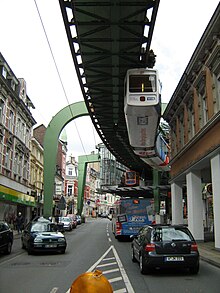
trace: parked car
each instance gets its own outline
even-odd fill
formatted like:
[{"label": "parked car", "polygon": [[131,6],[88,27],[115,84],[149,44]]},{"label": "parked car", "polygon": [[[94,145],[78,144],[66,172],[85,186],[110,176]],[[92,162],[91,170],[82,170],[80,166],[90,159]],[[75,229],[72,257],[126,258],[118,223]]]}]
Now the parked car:
[{"label": "parked car", "polygon": [[106,213],[102,213],[101,216],[103,218],[107,218],[108,216],[108,214]]},{"label": "parked car", "polygon": [[71,221],[70,217],[59,217],[59,223],[62,223],[63,225],[64,230],[67,231],[72,231],[73,227],[72,226],[72,219]]},{"label": "parked car", "polygon": [[82,222],[82,219],[80,215],[76,215],[77,223],[79,226]]},{"label": "parked car", "polygon": [[182,225],[150,225],[140,228],[138,235],[134,237],[132,244],[132,258],[133,262],[139,261],[140,270],[143,274],[151,272],[152,269],[157,268],[188,268],[192,274],[197,274],[199,271],[199,256],[198,247],[196,242],[191,233],[187,227]]},{"label": "parked car", "polygon": [[7,223],[3,221],[0,221],[0,251],[6,254],[10,254],[12,249],[13,239],[13,231],[12,231]]},{"label": "parked car", "polygon": [[54,252],[66,253],[65,252],[67,245],[66,239],[64,235],[60,232],[57,229],[57,225],[46,219],[42,217],[41,217],[36,221],[32,221],[27,224],[24,229],[21,236],[22,248],[26,249],[29,255],[35,252],[55,251]]},{"label": "parked car", "polygon": [[71,220],[72,226],[72,228],[76,228],[77,226],[77,218],[75,214],[67,214],[67,218],[68,216]]}]

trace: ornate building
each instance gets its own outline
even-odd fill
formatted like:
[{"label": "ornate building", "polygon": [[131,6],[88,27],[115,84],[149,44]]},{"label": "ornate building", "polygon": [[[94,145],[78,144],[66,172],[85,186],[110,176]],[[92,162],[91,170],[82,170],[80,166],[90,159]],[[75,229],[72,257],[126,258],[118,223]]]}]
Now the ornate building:
[{"label": "ornate building", "polygon": [[4,219],[11,223],[19,211],[21,211],[26,220],[30,219],[32,210],[35,205],[35,198],[31,194],[31,189],[29,185],[30,181],[30,152],[31,154],[30,144],[32,133],[32,129],[36,122],[33,117],[30,111],[30,108],[35,108],[27,94],[25,79],[18,79],[13,72],[1,53],[0,54],[0,219]]},{"label": "ornate building", "polygon": [[[172,222],[176,224],[183,223],[183,215],[187,213],[188,226],[197,240],[204,240],[204,227],[216,232],[214,234],[216,248],[220,249],[220,198],[219,194],[220,186],[220,96],[220,40],[219,36],[220,18],[220,5],[218,5],[189,62],[165,111],[163,117],[170,125],[171,157],[170,163],[172,210]],[[214,217],[212,223],[207,223],[206,211],[206,200],[203,195],[204,186],[212,182],[213,210]],[[183,214],[183,205],[186,202],[185,210]]]}]

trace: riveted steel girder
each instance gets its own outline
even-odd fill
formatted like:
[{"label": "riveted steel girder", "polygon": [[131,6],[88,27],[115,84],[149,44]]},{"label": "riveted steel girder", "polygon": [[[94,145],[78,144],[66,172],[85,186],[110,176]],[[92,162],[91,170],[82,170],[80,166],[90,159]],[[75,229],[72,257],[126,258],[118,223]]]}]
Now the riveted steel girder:
[{"label": "riveted steel girder", "polygon": [[88,111],[94,125],[101,139],[119,162],[132,169],[146,174],[148,178],[152,176],[151,168],[136,156],[132,150],[129,143],[124,114],[124,78],[127,70],[131,68],[144,67],[152,67],[149,60],[152,36],[159,4],[159,0],[113,0],[105,1],[101,0],[97,1],[75,0],[59,0],[65,27],[72,55],[75,65],[81,88]]}]

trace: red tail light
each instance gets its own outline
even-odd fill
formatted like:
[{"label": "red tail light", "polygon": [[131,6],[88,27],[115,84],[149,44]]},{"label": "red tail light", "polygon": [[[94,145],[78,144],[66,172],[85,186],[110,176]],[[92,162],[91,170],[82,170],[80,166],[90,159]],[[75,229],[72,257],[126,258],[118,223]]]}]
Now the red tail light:
[{"label": "red tail light", "polygon": [[123,225],[119,222],[116,222],[116,232],[117,236],[119,234],[121,234],[122,226]]},{"label": "red tail light", "polygon": [[145,251],[149,252],[154,251],[155,251],[155,244],[149,243],[151,244],[147,244],[145,247]]},{"label": "red tail light", "polygon": [[191,251],[198,251],[198,245],[196,243],[192,243],[194,244],[191,244]]}]

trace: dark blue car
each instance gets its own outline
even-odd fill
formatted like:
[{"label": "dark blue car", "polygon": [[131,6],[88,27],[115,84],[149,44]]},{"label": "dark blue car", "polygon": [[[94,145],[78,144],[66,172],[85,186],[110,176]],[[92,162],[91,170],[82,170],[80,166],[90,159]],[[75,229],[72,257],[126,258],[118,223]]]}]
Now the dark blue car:
[{"label": "dark blue car", "polygon": [[7,223],[3,221],[0,221],[0,252],[2,252],[6,254],[10,254],[12,249],[13,239],[13,231],[12,231]]}]

